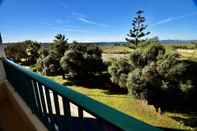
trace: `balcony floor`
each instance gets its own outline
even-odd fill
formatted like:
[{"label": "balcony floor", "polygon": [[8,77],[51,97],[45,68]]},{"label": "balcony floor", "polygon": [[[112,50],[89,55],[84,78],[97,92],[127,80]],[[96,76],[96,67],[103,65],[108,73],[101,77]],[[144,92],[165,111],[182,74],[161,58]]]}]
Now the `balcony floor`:
[{"label": "balcony floor", "polygon": [[19,129],[21,130],[19,131],[25,131],[27,128],[23,122],[23,121],[20,117],[18,113],[14,108],[10,102],[8,101],[10,100],[5,99],[4,101],[0,103],[1,104],[0,113],[0,128],[1,126],[0,130],[5,131],[13,131]]}]

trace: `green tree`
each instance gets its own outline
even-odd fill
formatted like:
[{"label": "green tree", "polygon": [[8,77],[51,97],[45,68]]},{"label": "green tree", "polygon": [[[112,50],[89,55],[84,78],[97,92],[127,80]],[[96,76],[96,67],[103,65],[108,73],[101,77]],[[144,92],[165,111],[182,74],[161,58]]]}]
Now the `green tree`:
[{"label": "green tree", "polygon": [[108,71],[110,75],[111,73],[111,81],[116,84],[120,86],[122,88],[127,88],[127,78],[128,74],[132,69],[133,71],[134,66],[133,68],[132,65],[128,63],[128,60],[124,59],[122,59],[118,61],[114,60],[111,65],[111,66],[108,67]]},{"label": "green tree", "polygon": [[29,40],[25,40],[27,41],[24,41],[24,45],[25,43],[27,46],[26,50],[27,56],[26,64],[29,65],[31,65],[36,64],[37,60],[39,57],[39,53],[38,52],[41,46],[39,43]]},{"label": "green tree", "polygon": [[132,44],[130,45],[135,47],[133,48],[136,48],[142,40],[142,38],[143,38],[151,33],[149,32],[145,32],[145,31],[147,27],[148,26],[144,24],[145,21],[145,17],[143,15],[144,12],[140,10],[136,12],[137,16],[133,18],[135,19],[132,20],[132,28],[127,35],[126,41],[130,44]]},{"label": "green tree", "polygon": [[102,60],[102,55],[101,57],[102,52],[100,48],[94,45],[76,44],[77,45],[72,45],[68,51],[66,51],[64,57],[62,57],[60,62],[61,66],[64,71],[67,78],[72,79],[87,79],[91,77],[93,77],[97,74],[102,73],[103,70],[105,66]]},{"label": "green tree", "polygon": [[28,46],[23,43],[14,43],[16,44],[11,44],[6,47],[5,50],[6,57],[15,61],[16,62],[21,63],[22,61],[22,59],[26,59],[27,57],[26,46]]},{"label": "green tree", "polygon": [[126,62],[120,61],[112,62],[111,66],[108,67],[108,71],[111,76],[112,82],[122,87],[126,87],[130,93],[134,96],[139,99],[147,100],[149,104],[153,104],[158,111],[159,106],[163,112],[167,107],[174,107],[182,100],[182,96],[184,92],[184,86],[180,87],[181,78],[186,70],[186,65],[178,59],[177,53],[165,53],[165,49],[162,45],[153,43],[137,49],[131,53],[129,60],[130,62],[124,61]]},{"label": "green tree", "polygon": [[62,34],[57,34],[55,37],[54,42],[51,47],[52,50],[55,51],[60,58],[63,56],[64,56],[65,50],[68,49],[68,39],[65,39],[65,36]]},{"label": "green tree", "polygon": [[68,49],[69,45],[68,47],[68,39],[65,39],[65,36],[61,34],[57,34],[55,37],[54,41],[50,46],[50,51],[43,50],[43,52],[40,52],[40,53],[45,56],[44,57],[40,57],[37,63],[37,68],[42,72],[44,71],[45,73],[44,69],[45,71],[46,69],[46,75],[60,75],[60,74],[64,76],[64,73],[60,65],[60,59],[64,56],[64,52]]},{"label": "green tree", "polygon": [[44,63],[43,62],[44,58],[46,58],[49,54],[49,53],[48,49],[44,48],[40,48],[38,52],[39,56],[38,60],[37,58],[36,69],[37,71],[42,72],[42,71],[44,67]]}]

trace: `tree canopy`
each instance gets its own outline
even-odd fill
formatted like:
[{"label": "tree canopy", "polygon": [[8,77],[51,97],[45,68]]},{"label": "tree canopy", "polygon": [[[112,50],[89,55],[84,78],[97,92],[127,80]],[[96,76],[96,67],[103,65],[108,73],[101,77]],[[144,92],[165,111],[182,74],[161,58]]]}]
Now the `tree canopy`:
[{"label": "tree canopy", "polygon": [[131,28],[128,34],[127,33],[126,41],[131,45],[129,46],[133,46],[135,48],[137,47],[144,37],[150,34],[150,32],[147,32],[145,31],[148,26],[144,24],[146,19],[145,18],[143,15],[144,11],[140,10],[136,12],[136,15],[138,15],[134,17],[132,21],[132,30]]}]

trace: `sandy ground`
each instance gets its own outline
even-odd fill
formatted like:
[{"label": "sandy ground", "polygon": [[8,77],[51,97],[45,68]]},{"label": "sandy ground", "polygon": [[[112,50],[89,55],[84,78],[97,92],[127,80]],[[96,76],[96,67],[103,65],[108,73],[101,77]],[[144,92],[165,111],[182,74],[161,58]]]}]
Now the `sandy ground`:
[{"label": "sandy ground", "polygon": [[107,62],[113,59],[118,60],[119,59],[123,59],[121,58],[126,59],[128,59],[129,55],[130,54],[102,54],[102,57],[103,61]]}]

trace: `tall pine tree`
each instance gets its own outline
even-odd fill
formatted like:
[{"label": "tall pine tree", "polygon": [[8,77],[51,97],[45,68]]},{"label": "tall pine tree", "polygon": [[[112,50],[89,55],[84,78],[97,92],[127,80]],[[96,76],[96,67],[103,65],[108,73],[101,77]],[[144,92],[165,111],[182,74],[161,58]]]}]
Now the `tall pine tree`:
[{"label": "tall pine tree", "polygon": [[148,26],[144,24],[145,20],[145,17],[143,15],[144,11],[140,10],[136,12],[136,15],[138,16],[134,17],[134,19],[132,21],[132,28],[128,34],[127,35],[126,41],[131,45],[132,45],[136,48],[144,37],[150,34],[150,32],[145,32],[145,31],[147,27]]}]

